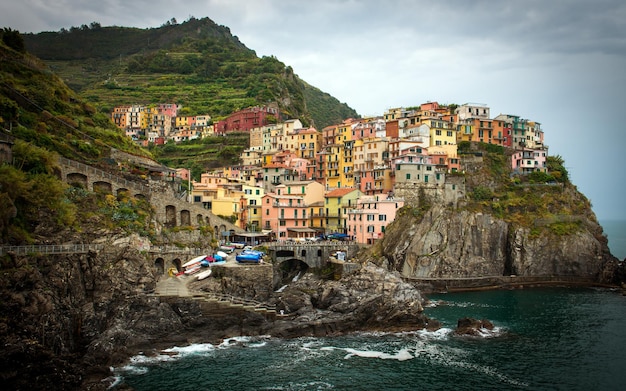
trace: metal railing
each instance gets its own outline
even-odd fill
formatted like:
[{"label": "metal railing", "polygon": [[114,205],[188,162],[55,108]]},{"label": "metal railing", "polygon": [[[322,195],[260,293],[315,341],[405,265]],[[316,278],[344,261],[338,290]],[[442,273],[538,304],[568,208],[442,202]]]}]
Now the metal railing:
[{"label": "metal railing", "polygon": [[9,253],[14,253],[18,255],[43,254],[56,254],[79,253],[86,253],[90,251],[97,251],[102,250],[105,246],[98,244],[68,244],[64,245],[39,245],[17,246],[6,246],[0,247],[0,256]]},{"label": "metal railing", "polygon": [[[102,244],[66,244],[64,245],[39,245],[17,246],[6,246],[0,247],[0,255],[11,253],[18,255],[47,254],[59,254],[86,253],[90,251],[101,251],[106,247]],[[150,253],[162,254],[171,253],[194,255],[199,256],[207,253],[207,249],[170,246],[152,246],[144,250]]]}]

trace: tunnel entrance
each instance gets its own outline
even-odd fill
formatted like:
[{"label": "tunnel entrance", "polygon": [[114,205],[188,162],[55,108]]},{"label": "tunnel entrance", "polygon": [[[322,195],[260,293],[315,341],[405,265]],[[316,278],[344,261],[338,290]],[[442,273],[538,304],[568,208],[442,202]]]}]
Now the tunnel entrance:
[{"label": "tunnel entrance", "polygon": [[300,278],[308,271],[309,267],[306,263],[298,259],[289,259],[289,260],[282,262],[277,269],[277,274],[275,281],[277,281],[275,289],[278,289],[283,286],[295,282]]}]

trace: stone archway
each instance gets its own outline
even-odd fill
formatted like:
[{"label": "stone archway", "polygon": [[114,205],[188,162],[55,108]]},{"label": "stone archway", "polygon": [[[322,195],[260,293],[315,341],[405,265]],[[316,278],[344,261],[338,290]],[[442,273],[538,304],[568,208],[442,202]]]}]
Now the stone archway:
[{"label": "stone archway", "polygon": [[180,215],[180,225],[183,226],[191,226],[191,219],[189,210],[181,210]]},{"label": "stone archway", "polygon": [[290,258],[274,266],[274,290],[278,289],[283,286],[296,281],[304,275],[309,269],[309,265],[305,262],[299,259],[294,258]]},{"label": "stone archway", "polygon": [[165,263],[163,258],[159,257],[154,261],[154,265],[157,273],[159,275],[165,274]]},{"label": "stone archway", "polygon": [[103,193],[112,194],[113,192],[112,184],[108,182],[102,181],[96,181],[94,182],[93,183],[93,188],[94,192],[98,192]]},{"label": "stone archway", "polygon": [[85,189],[88,189],[88,180],[87,176],[81,173],[68,173],[70,174],[67,174],[66,182],[75,187],[81,187]]},{"label": "stone archway", "polygon": [[128,189],[124,188],[118,188],[117,191],[117,199],[119,200],[130,197],[130,192]]},{"label": "stone archway", "polygon": [[172,205],[167,205],[166,207],[165,222],[165,226],[169,228],[171,228],[176,227],[177,223],[176,211],[176,207]]},{"label": "stone archway", "polygon": [[183,262],[178,258],[176,258],[171,261],[169,266],[176,269],[177,272],[179,272],[183,270],[182,266]]}]

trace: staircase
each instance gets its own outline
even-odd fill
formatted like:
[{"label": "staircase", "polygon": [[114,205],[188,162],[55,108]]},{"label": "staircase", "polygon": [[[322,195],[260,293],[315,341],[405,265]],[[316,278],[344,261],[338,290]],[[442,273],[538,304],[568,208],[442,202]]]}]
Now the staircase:
[{"label": "staircase", "polygon": [[272,321],[276,319],[276,310],[274,306],[270,306],[253,300],[238,298],[233,296],[213,293],[204,292],[193,294],[192,299],[197,301],[203,314],[207,316],[215,316],[231,314],[235,311],[247,311],[257,313],[263,315],[267,320]]}]

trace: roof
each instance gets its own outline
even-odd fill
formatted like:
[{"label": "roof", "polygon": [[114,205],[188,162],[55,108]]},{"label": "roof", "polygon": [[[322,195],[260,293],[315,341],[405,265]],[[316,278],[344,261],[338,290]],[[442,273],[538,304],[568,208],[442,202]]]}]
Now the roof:
[{"label": "roof", "polygon": [[330,198],[337,197],[341,197],[352,192],[358,190],[354,188],[339,188],[326,193],[325,197],[332,197]]}]

